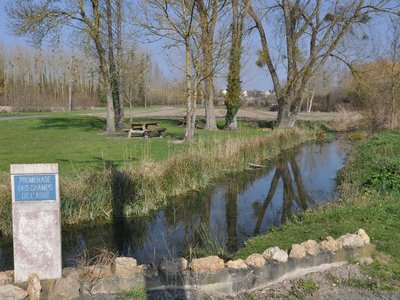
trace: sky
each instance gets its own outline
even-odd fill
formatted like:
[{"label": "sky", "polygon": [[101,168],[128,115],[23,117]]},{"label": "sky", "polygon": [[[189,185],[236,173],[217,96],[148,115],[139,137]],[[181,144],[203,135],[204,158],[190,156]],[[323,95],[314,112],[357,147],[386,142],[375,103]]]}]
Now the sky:
[{"label": "sky", "polygon": [[[243,43],[246,50],[244,54],[242,76],[242,86],[244,90],[251,90],[255,89],[265,91],[273,88],[270,76],[265,69],[261,69],[255,65],[256,53],[260,46],[258,37],[255,33],[252,37],[245,38]],[[180,55],[164,48],[162,42],[147,43],[141,42],[138,48],[150,52],[152,60],[158,65],[166,78],[173,80],[177,78],[183,78],[182,72],[175,64],[182,63],[183,59],[179,59]],[[12,49],[18,46],[23,47],[30,47],[26,39],[13,36],[7,26],[7,17],[5,11],[6,0],[0,0],[0,43],[4,45],[7,49]],[[221,77],[216,79],[216,83],[217,89],[226,89],[226,83],[224,71]],[[382,23],[380,24],[374,24],[377,35],[383,36],[387,30],[387,26]],[[72,47],[70,43],[65,43],[60,47],[67,49]],[[171,56],[175,61],[171,64]],[[281,76],[284,72],[281,69]]]},{"label": "sky", "polygon": [[[163,48],[162,42],[156,42],[154,43],[140,43],[139,47],[142,49],[151,53],[152,60],[155,61],[166,77],[172,79],[181,77],[179,68],[170,63],[173,54],[169,51]],[[243,82],[243,88],[247,90],[251,90],[255,89],[262,90],[272,89],[272,84],[267,73],[256,66],[255,65],[253,60],[245,63],[242,80]],[[0,44],[3,44],[7,49],[12,49],[18,46],[21,47],[31,47],[25,38],[13,36],[10,32],[7,23],[7,16],[5,12],[5,8],[6,0],[0,0]],[[218,89],[226,89],[226,82],[224,78],[216,78],[216,84]],[[248,50],[251,58],[255,56],[256,49],[254,49],[253,45],[244,45],[248,48],[252,48],[254,50]],[[68,49],[72,46],[65,42],[61,47]],[[247,39],[245,43],[249,42]]]}]

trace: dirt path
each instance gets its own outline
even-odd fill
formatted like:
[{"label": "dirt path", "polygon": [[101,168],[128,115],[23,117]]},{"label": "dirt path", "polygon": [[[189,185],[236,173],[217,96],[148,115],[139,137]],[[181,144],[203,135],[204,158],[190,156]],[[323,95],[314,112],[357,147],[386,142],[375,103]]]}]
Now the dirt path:
[{"label": "dirt path", "polygon": [[238,299],[330,299],[347,299],[351,300],[372,299],[400,299],[400,292],[388,292],[382,291],[378,292],[371,289],[375,283],[373,279],[362,272],[360,265],[350,264],[345,265],[327,270],[328,271],[311,273],[291,280],[286,281],[247,293]]},{"label": "dirt path", "polygon": [[[183,118],[186,113],[186,109],[182,107],[174,107],[166,106],[164,107],[151,108],[147,110],[141,109],[137,111],[134,110],[132,114],[126,111],[126,117],[143,118]],[[255,108],[240,108],[238,115],[239,118],[243,118],[255,120],[275,120],[278,112],[272,112],[265,109]],[[340,113],[332,112],[327,113],[323,112],[314,112],[306,113],[304,112],[299,115],[299,120],[329,121],[333,121],[337,119],[341,114]],[[224,118],[226,113],[226,108],[216,108],[215,113],[217,118]],[[199,108],[196,112],[198,117],[204,117],[204,109]],[[95,115],[105,117],[105,113],[96,113],[90,115]]]}]

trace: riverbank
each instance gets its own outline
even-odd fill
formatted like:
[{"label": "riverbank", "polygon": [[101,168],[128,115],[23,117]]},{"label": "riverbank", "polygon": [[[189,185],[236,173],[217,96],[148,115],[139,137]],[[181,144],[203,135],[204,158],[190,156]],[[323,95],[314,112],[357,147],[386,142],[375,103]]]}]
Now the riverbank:
[{"label": "riverbank", "polygon": [[250,239],[245,246],[236,254],[236,258],[243,258],[254,252],[261,253],[264,249],[276,244],[283,249],[290,249],[291,245],[307,239],[321,240],[325,236],[329,235],[335,238],[347,232],[352,232],[361,227],[370,233],[371,240],[377,247],[377,254],[374,258],[374,262],[368,266],[364,266],[362,270],[369,276],[365,279],[352,281],[355,286],[374,290],[400,290],[400,259],[398,255],[398,246],[400,242],[400,235],[397,231],[400,227],[400,155],[400,132],[383,132],[369,138],[358,145],[351,153],[345,166],[338,175],[339,197],[337,201],[321,206],[318,210],[306,213],[300,220],[296,219],[278,229],[271,230],[268,234]]},{"label": "riverbank", "polygon": [[[27,128],[20,124],[40,125],[41,130],[52,134],[53,138],[75,139],[79,137],[75,142],[84,147],[86,151],[109,144],[116,149],[115,144],[129,144],[124,151],[130,152],[134,143],[136,149],[142,147],[142,156],[132,159],[132,153],[127,153],[126,160],[101,158],[102,168],[74,169],[68,171],[66,175],[61,172],[61,185],[62,225],[79,224],[95,221],[107,222],[117,218],[146,215],[166,205],[167,198],[183,194],[191,190],[199,190],[211,183],[214,179],[227,173],[246,169],[250,163],[259,163],[266,159],[271,159],[283,151],[296,146],[316,136],[316,131],[312,129],[272,130],[258,127],[256,122],[245,123],[237,133],[200,131],[196,141],[187,144],[173,143],[174,139],[131,139],[111,138],[97,133],[93,135],[93,130],[102,124],[102,121],[92,117],[64,117],[29,120],[22,120],[7,126],[7,131],[12,131],[12,126],[18,132]],[[8,174],[4,174],[1,179],[0,188],[0,230],[3,235],[9,235],[11,231],[11,199]],[[170,120],[168,132],[178,132],[183,131],[175,122]],[[74,157],[76,145],[67,140],[71,145],[65,157]],[[44,132],[35,131],[33,139],[45,140]],[[48,157],[55,158],[54,149],[49,146]],[[37,151],[43,151],[43,145],[39,145]],[[36,151],[33,145],[32,153]],[[116,152],[110,157],[116,157]],[[64,160],[62,166],[66,165]]]}]

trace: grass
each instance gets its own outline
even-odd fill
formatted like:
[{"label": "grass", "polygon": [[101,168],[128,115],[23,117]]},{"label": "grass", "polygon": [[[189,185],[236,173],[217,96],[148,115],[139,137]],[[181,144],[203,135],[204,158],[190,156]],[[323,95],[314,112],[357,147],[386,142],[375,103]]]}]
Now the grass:
[{"label": "grass", "polygon": [[144,300],[148,299],[147,294],[144,287],[135,286],[131,288],[132,289],[121,291],[118,295],[118,299],[131,300]]},{"label": "grass", "polygon": [[[382,289],[400,289],[400,261],[398,249],[400,242],[400,154],[400,132],[383,132],[365,140],[352,151],[346,164],[338,176],[340,196],[338,200],[332,203],[322,206],[314,212],[309,211],[299,220],[294,223],[285,225],[278,229],[273,229],[268,233],[262,236],[253,238],[248,241],[245,247],[239,250],[235,257],[244,258],[253,253],[261,253],[270,246],[278,246],[284,249],[289,249],[293,243],[298,243],[310,239],[320,241],[330,235],[336,238],[348,232],[353,233],[359,228],[364,228],[370,236],[372,241],[376,245],[379,254],[371,265],[365,267],[365,271],[374,278],[373,285]],[[362,284],[371,285],[371,282]]]},{"label": "grass", "polygon": [[[153,160],[158,161],[165,159],[183,147],[166,142],[161,139],[134,139],[128,140],[122,135],[108,136],[104,135],[105,120],[97,117],[71,115],[67,114],[56,114],[50,117],[4,121],[0,121],[0,137],[2,141],[0,148],[0,172],[8,172],[10,163],[36,163],[55,162],[59,163],[61,174],[70,175],[77,171],[92,169],[98,170],[103,168],[106,162],[113,162],[114,166],[121,166],[127,162],[137,162],[150,155]],[[167,128],[167,132],[178,137],[183,136],[183,129],[178,127],[173,121],[163,121],[161,125]]]},{"label": "grass", "polygon": [[[148,214],[166,205],[168,197],[183,194],[191,190],[199,190],[211,183],[213,179],[229,172],[239,171],[247,168],[249,163],[259,163],[263,160],[275,157],[283,150],[291,148],[315,136],[315,129],[304,130],[296,129],[284,131],[260,128],[256,122],[242,122],[237,132],[197,130],[196,140],[189,143],[171,143],[171,139],[152,138],[146,139],[126,139],[123,134],[108,136],[104,134],[105,120],[98,117],[57,113],[47,117],[6,121],[0,121],[0,137],[2,141],[0,151],[0,232],[6,235],[11,233],[11,210],[8,168],[11,163],[59,163],[60,172],[61,202],[62,221],[64,225],[103,220],[108,221],[113,218]],[[167,134],[175,138],[183,138],[184,128],[180,127],[177,120],[160,120],[162,126],[167,128]]]}]

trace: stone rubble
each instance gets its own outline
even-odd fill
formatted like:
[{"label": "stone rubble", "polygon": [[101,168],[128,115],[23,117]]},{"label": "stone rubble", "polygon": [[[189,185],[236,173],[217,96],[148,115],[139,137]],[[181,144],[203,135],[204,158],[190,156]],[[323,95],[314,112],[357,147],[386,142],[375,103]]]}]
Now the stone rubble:
[{"label": "stone rubble", "polygon": [[231,260],[226,263],[226,267],[232,269],[247,269],[248,267],[244,260],[242,259],[238,259],[236,260]]},{"label": "stone rubble", "polygon": [[255,268],[259,268],[265,265],[266,263],[266,261],[263,255],[261,254],[255,253],[246,258],[245,263],[249,266]]},{"label": "stone rubble", "polygon": [[176,259],[168,260],[163,260],[160,264],[159,269],[165,273],[174,274],[184,271],[188,268],[188,261],[184,258],[174,258]]},{"label": "stone rubble", "polygon": [[363,246],[364,245],[364,241],[362,237],[360,235],[354,234],[350,234],[348,233],[344,235],[337,239],[337,241],[341,247],[349,249],[350,248],[358,248]]},{"label": "stone rubble", "polygon": [[39,277],[36,273],[33,273],[29,275],[28,280],[28,292],[30,299],[31,300],[40,300],[40,296],[41,290],[42,289]]},{"label": "stone rubble", "polygon": [[28,292],[16,286],[9,284],[5,284],[7,285],[0,286],[0,299],[4,299],[21,300],[25,299],[28,295]]},{"label": "stone rubble", "polygon": [[189,266],[190,266],[190,269],[194,272],[216,272],[220,270],[224,269],[225,265],[223,260],[217,256],[208,256],[210,257],[206,257],[195,259],[193,259]]},{"label": "stone rubble", "polygon": [[305,247],[307,254],[314,256],[320,253],[320,247],[316,241],[312,240],[308,240],[305,242],[301,243],[301,245]]},{"label": "stone rubble", "polygon": [[[358,248],[370,245],[370,239],[365,230],[360,229],[354,234],[346,234],[336,239],[329,236],[319,244],[315,241],[309,240],[299,244],[293,244],[288,255],[287,251],[283,250],[278,247],[270,247],[261,254],[257,253],[252,254],[245,259],[230,260],[226,263],[217,256],[212,256],[194,259],[190,263],[184,258],[178,258],[162,261],[159,266],[159,270],[165,274],[181,274],[179,278],[196,278],[195,273],[209,279],[202,282],[209,288],[214,285],[221,288],[220,284],[227,284],[233,278],[231,274],[244,274],[243,281],[254,272],[265,272],[266,268],[279,268],[287,272],[286,266],[281,264],[266,264],[270,261],[285,263],[290,259],[293,263],[306,257],[318,255],[321,251],[334,254],[338,251],[344,251]],[[123,257],[117,257],[114,262],[115,268],[110,265],[99,265],[89,266],[81,269],[73,268],[64,268],[63,277],[51,282],[48,286],[48,300],[67,300],[78,299],[82,295],[116,293],[121,290],[131,288],[133,283],[145,286],[146,275],[159,281],[157,270],[150,268],[146,265],[137,265],[137,261],[133,258]],[[39,277],[33,273],[29,278],[28,292],[12,284],[13,271],[0,272],[0,299],[25,299],[29,295],[31,300],[39,300],[41,287]],[[372,259],[364,254],[365,249],[361,249],[359,260],[362,263],[371,263]],[[345,252],[338,254],[339,260],[343,260]],[[299,262],[301,266],[304,262]]]},{"label": "stone rubble", "polygon": [[137,272],[137,260],[133,258],[127,257],[117,257],[115,260],[115,275],[119,277],[126,278],[130,277]]},{"label": "stone rubble", "polygon": [[329,236],[325,240],[320,243],[320,248],[324,251],[328,251],[333,252],[337,251],[341,249],[341,247],[340,243],[337,242],[333,237]]},{"label": "stone rubble", "polygon": [[267,261],[270,260],[271,260],[284,263],[288,261],[288,256],[287,252],[283,250],[278,247],[270,247],[263,252],[263,256]]},{"label": "stone rubble", "polygon": [[358,235],[362,238],[365,244],[369,244],[370,242],[370,238],[367,234],[364,229],[360,228],[356,233]]},{"label": "stone rubble", "polygon": [[290,255],[289,253],[289,258],[294,259],[301,259],[305,257],[307,252],[305,246],[298,244],[293,244],[291,248]]}]

